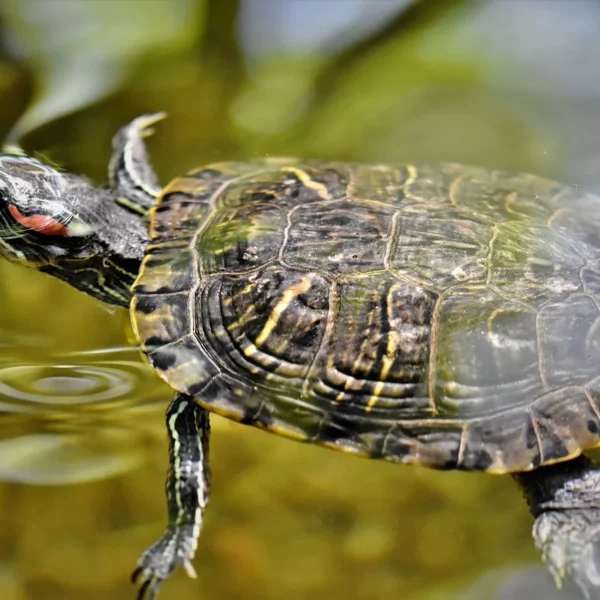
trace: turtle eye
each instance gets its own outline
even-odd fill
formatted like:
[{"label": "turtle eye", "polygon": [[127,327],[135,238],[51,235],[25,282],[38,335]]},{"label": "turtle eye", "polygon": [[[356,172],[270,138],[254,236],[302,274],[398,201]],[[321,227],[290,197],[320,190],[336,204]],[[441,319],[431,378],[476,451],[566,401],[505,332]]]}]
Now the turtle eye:
[{"label": "turtle eye", "polygon": [[19,224],[28,229],[44,235],[69,237],[70,233],[66,226],[49,216],[41,214],[35,214],[27,216],[22,214],[16,206],[11,204],[7,207],[11,215]]}]

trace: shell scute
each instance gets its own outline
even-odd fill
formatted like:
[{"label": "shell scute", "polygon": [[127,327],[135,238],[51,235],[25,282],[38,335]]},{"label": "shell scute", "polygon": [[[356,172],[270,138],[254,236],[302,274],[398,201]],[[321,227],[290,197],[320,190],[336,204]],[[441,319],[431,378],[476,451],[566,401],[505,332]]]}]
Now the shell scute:
[{"label": "shell scute", "polygon": [[230,418],[281,434],[353,453],[431,467],[509,472],[567,459],[600,443],[600,234],[600,198],[538,177],[455,165],[359,165],[270,159],[262,161],[210,165],[174,181],[166,188],[151,215],[151,239],[134,291],[132,318],[138,339],[152,366],[175,390],[195,396],[200,404]]}]

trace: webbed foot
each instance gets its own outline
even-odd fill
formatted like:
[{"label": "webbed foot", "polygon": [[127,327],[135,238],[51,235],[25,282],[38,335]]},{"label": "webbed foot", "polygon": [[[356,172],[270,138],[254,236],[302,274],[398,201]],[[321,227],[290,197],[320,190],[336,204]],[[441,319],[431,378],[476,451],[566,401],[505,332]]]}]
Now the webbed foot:
[{"label": "webbed foot", "polygon": [[132,583],[139,583],[138,600],[153,600],[157,596],[161,583],[169,577],[176,568],[182,566],[189,577],[196,578],[196,573],[191,562],[195,554],[197,534],[195,534],[193,525],[179,528],[169,527],[160,539],[143,553],[138,562],[138,566],[132,574]]},{"label": "webbed foot", "polygon": [[543,513],[536,519],[533,530],[533,536],[537,547],[541,552],[544,561],[554,578],[557,587],[562,587],[564,580],[571,580],[578,586],[586,600],[600,599],[600,509],[572,509],[564,511],[551,511]]},{"label": "webbed foot", "polygon": [[524,493],[532,513],[536,519],[533,528],[533,538],[558,587],[566,580],[572,580],[581,591],[586,600],[600,600],[600,466],[585,456],[580,456],[568,461],[548,466],[526,473],[517,473],[513,475]]}]

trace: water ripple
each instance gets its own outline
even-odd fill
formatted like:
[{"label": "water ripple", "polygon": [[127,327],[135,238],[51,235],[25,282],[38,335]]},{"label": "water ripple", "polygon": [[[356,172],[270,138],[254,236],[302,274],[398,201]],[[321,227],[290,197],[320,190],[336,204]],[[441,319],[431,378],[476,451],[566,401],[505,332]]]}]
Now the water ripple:
[{"label": "water ripple", "polygon": [[77,406],[79,411],[85,408],[110,408],[125,407],[154,401],[165,396],[165,389],[150,368],[141,361],[136,350],[129,348],[113,348],[101,351],[72,353],[53,357],[49,360],[32,364],[12,358],[9,365],[0,363],[0,410],[6,413],[41,412],[72,409]]},{"label": "water ripple", "polygon": [[122,361],[118,363],[102,363],[87,365],[23,365],[1,368],[0,373],[0,394],[11,399],[29,403],[35,403],[59,405],[88,404],[106,402],[120,398],[124,399],[136,389],[138,381],[147,367],[138,363]]},{"label": "water ripple", "polygon": [[89,352],[54,354],[42,346],[8,346],[0,347],[0,480],[40,485],[72,484],[103,479],[127,472],[144,463],[164,437],[164,410],[172,392],[141,359],[138,349],[127,347],[111,348]]}]

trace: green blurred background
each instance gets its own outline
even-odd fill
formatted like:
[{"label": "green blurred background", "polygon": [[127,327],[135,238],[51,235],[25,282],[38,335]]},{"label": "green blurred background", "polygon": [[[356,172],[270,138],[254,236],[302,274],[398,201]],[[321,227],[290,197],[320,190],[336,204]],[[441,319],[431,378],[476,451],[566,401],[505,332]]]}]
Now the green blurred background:
[{"label": "green blurred background", "polygon": [[[600,189],[600,52],[600,2],[593,0],[402,1],[382,0],[1,0],[0,5],[0,129],[4,140],[103,182],[110,153],[110,138],[117,128],[139,114],[164,110],[170,115],[149,143],[154,162],[163,182],[201,163],[281,154],[360,161],[453,161],[534,172],[593,189]],[[439,600],[578,598],[573,589],[557,592],[539,562],[530,537],[531,519],[510,478],[411,469],[357,459],[277,438],[214,417],[212,446],[213,494],[195,564],[200,578],[194,582],[178,572],[162,589],[163,598],[354,600],[388,598]],[[36,272],[0,264],[0,404],[4,421],[0,434],[0,599],[9,600],[131,599],[135,593],[127,578],[140,552],[163,530],[165,515],[163,483],[167,455],[163,413],[170,394],[127,345],[132,340],[125,311],[111,310]]]}]

